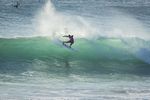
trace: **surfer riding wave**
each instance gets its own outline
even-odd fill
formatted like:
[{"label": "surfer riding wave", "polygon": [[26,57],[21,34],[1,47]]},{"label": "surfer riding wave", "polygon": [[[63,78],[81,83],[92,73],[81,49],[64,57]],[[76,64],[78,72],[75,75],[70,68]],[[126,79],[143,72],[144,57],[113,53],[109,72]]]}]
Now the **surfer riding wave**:
[{"label": "surfer riding wave", "polygon": [[67,45],[64,43],[70,43],[69,47],[71,48],[71,47],[74,42],[74,40],[73,35],[66,35],[62,37],[68,37],[69,39],[69,41],[63,41],[63,45]]}]

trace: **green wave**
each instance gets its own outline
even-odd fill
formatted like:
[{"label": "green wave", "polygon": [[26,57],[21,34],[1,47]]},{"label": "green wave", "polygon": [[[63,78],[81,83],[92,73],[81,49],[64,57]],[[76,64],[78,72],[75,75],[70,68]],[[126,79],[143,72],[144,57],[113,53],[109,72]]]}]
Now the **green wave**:
[{"label": "green wave", "polygon": [[26,66],[38,69],[43,70],[44,66],[49,66],[45,68],[47,68],[53,72],[57,71],[62,68],[71,67],[74,69],[73,72],[81,72],[100,73],[109,72],[107,73],[118,72],[144,72],[149,68],[149,64],[136,57],[132,51],[131,53],[127,44],[125,43],[120,39],[107,39],[103,38],[98,40],[91,41],[86,39],[77,39],[76,38],[75,43],[72,47],[78,51],[73,51],[58,44],[51,40],[47,37],[32,37],[30,38],[13,38],[9,39],[3,38],[0,39],[0,67],[6,70],[4,66],[7,66],[10,70],[13,68],[17,69],[21,69],[15,66]]},{"label": "green wave", "polygon": [[122,41],[118,39],[101,39],[94,41],[92,41],[84,39],[77,39],[74,45],[73,44],[73,48],[77,50],[77,52],[75,52],[60,45],[50,40],[49,38],[45,37],[33,37],[31,38],[15,38],[7,39],[1,38],[0,41],[0,51],[1,57],[11,57],[28,58],[32,59],[48,57],[62,57],[69,56],[73,59],[87,60],[106,59],[126,59],[124,58],[129,59],[133,57],[130,54],[126,49],[126,45],[122,43]]}]

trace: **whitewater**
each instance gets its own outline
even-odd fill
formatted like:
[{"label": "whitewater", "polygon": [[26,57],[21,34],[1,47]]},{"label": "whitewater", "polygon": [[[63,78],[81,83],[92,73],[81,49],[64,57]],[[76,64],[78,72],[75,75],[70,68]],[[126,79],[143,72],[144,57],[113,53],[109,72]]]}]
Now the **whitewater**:
[{"label": "whitewater", "polygon": [[[19,0],[20,4],[18,8],[13,7],[17,1],[0,0],[0,95],[0,99],[3,100],[149,100],[150,96],[150,16],[150,1],[148,0],[92,0]],[[57,40],[65,41],[68,39],[61,36],[72,34],[75,38],[75,42],[72,46],[75,51],[69,49],[62,46]]]}]

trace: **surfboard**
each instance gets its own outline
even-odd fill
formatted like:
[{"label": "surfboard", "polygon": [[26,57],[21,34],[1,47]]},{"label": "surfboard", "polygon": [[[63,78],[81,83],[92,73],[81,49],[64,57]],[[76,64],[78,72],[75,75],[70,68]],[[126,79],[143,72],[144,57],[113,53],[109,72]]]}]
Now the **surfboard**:
[{"label": "surfboard", "polygon": [[66,48],[71,50],[75,50],[69,46],[66,44],[65,45],[62,41],[62,45]]},{"label": "surfboard", "polygon": [[71,48],[69,45],[65,44],[61,41],[63,46],[64,47],[72,51],[78,52],[76,51],[79,51],[74,48]]},{"label": "surfboard", "polygon": [[66,44],[62,44],[64,43],[60,40],[59,39],[55,39],[53,42],[58,45],[65,48],[70,50],[73,51],[78,51],[76,49],[72,48],[70,48],[70,46]]}]

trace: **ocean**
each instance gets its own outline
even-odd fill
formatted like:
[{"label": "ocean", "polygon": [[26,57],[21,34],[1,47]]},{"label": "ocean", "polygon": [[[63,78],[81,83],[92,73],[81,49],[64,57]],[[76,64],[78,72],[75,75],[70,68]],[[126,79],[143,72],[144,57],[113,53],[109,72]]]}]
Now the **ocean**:
[{"label": "ocean", "polygon": [[[150,16],[150,0],[17,0],[0,0],[0,100],[150,100]],[[72,46],[73,50],[63,46],[60,41],[66,41],[69,39],[63,36],[69,34],[74,35],[75,42]],[[15,7],[18,1],[18,7]]]}]

